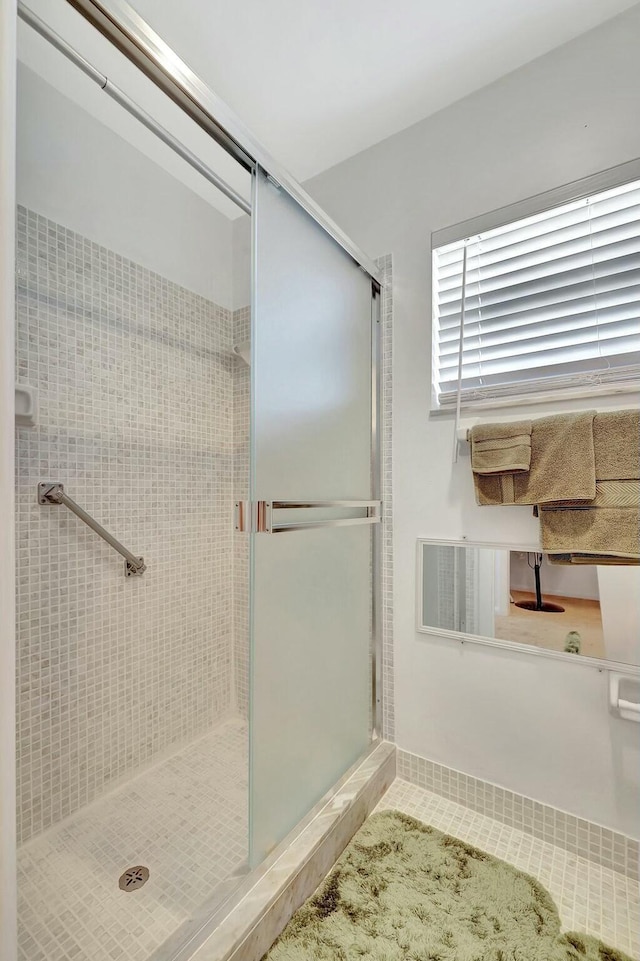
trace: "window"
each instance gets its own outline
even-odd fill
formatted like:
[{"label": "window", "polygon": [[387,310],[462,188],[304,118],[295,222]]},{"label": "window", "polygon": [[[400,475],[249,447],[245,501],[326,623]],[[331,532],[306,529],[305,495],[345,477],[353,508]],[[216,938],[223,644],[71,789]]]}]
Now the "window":
[{"label": "window", "polygon": [[640,372],[640,179],[558,205],[547,201],[547,210],[442,244],[443,235],[457,231],[444,231],[433,236],[433,389],[435,405],[441,408],[456,406],[458,387],[465,407],[514,398],[531,399],[532,395],[562,389],[637,389]]}]

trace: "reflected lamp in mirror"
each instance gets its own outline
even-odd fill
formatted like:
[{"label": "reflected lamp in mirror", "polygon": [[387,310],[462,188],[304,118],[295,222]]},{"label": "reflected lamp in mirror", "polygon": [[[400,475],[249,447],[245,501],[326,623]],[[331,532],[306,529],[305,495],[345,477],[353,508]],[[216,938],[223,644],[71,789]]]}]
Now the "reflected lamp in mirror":
[{"label": "reflected lamp in mirror", "polygon": [[508,648],[533,649],[540,653],[591,658],[619,664],[640,666],[640,566],[554,565],[535,547],[525,545],[520,549],[492,544],[419,539],[418,544],[418,628],[419,632],[461,637]]}]

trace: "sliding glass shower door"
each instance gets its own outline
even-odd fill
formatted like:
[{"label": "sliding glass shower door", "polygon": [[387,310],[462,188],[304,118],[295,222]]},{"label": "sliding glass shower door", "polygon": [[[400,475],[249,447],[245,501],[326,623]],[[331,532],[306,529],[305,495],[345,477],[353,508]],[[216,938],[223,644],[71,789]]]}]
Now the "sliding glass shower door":
[{"label": "sliding glass shower door", "polygon": [[250,850],[254,866],[280,841],[362,753],[369,743],[371,691],[370,671],[372,590],[371,546],[373,526],[380,516],[372,467],[372,280],[355,262],[290,196],[258,169],[254,178],[253,253],[251,501],[253,516],[251,539],[251,628],[252,648],[250,730]]}]

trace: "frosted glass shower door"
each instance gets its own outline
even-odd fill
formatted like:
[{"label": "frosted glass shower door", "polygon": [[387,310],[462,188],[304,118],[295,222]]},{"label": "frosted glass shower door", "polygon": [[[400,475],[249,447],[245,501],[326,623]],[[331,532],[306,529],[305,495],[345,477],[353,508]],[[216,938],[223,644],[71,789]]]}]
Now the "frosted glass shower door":
[{"label": "frosted glass shower door", "polygon": [[250,832],[251,861],[254,866],[280,841],[362,753],[369,743],[371,583],[372,508],[365,506],[373,498],[371,460],[372,416],[372,281],[352,259],[292,198],[258,170],[254,184],[253,235],[252,402],[252,503],[260,505],[257,526],[271,529],[251,534],[251,583]]}]

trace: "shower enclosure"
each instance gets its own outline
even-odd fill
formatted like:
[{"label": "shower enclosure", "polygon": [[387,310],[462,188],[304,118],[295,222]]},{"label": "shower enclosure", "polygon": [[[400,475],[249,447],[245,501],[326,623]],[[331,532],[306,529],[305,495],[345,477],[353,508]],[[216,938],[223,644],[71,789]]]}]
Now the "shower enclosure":
[{"label": "shower enclosure", "polygon": [[18,790],[20,958],[25,959],[172,958],[248,873],[288,835],[379,735],[379,277],[375,266],[342,234],[127,4],[118,0],[33,0],[20,8],[17,129],[18,153],[16,264],[17,387],[24,407],[16,439]]}]

